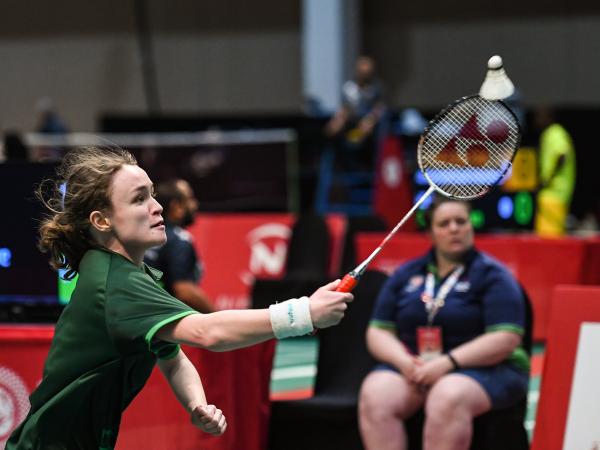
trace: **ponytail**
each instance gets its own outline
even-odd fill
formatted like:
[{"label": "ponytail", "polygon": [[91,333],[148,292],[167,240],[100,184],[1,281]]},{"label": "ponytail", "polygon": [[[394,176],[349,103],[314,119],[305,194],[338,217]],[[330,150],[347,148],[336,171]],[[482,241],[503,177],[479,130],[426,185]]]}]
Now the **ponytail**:
[{"label": "ponytail", "polygon": [[112,176],[124,165],[137,165],[136,159],[128,152],[121,149],[102,149],[94,147],[73,150],[64,157],[61,165],[57,170],[58,180],[44,180],[36,190],[36,195],[50,213],[40,224],[38,247],[42,252],[50,254],[50,265],[56,270],[66,270],[64,279],[73,279],[78,272],[81,259],[89,249],[98,247],[90,232],[89,214],[94,210],[111,210],[110,187]]}]

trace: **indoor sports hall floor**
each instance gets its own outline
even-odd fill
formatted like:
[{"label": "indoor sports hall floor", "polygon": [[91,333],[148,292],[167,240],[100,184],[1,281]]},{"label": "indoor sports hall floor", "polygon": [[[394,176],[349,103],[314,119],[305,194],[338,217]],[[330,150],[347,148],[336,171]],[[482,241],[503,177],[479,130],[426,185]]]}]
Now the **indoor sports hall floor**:
[{"label": "indoor sports hall floor", "polygon": [[[310,336],[279,341],[278,340],[271,380],[271,400],[298,399],[311,396],[316,373],[317,345],[317,337]],[[537,407],[543,362],[544,348],[543,344],[534,345],[531,366],[531,375],[528,402],[528,411],[525,426],[531,438],[535,421],[535,415]]]}]

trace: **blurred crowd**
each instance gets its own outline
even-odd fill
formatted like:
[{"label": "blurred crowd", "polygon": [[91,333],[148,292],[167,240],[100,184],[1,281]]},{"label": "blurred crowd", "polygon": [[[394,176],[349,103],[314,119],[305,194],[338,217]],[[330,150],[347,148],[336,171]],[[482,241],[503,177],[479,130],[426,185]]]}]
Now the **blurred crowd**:
[{"label": "blurred crowd", "polygon": [[[380,154],[383,140],[391,135],[401,140],[404,148],[403,161],[409,173],[418,172],[416,153],[417,142],[433,113],[412,107],[398,108],[389,104],[384,85],[378,73],[376,61],[368,55],[361,55],[356,60],[353,76],[343,84],[340,94],[340,108],[331,114],[322,131],[322,149],[332,148],[335,160],[334,170],[339,172],[360,171],[372,175],[377,169],[377,159]],[[523,95],[518,88],[505,101],[518,118],[524,138],[524,146],[536,148],[533,172],[535,187],[532,191],[536,201],[533,231],[542,236],[556,237],[571,233],[592,233],[598,230],[600,217],[600,204],[588,204],[583,212],[573,213],[572,204],[577,178],[577,163],[575,141],[567,127],[558,120],[556,112],[547,106],[526,109]],[[25,130],[6,129],[3,133],[3,138],[0,147],[0,161],[11,162],[42,162],[59,160],[62,154],[61,148],[50,145],[29,145]],[[59,136],[71,131],[53,99],[45,97],[38,100],[33,109],[35,117],[33,129],[28,131],[44,135]],[[305,171],[311,168],[300,168]]]}]

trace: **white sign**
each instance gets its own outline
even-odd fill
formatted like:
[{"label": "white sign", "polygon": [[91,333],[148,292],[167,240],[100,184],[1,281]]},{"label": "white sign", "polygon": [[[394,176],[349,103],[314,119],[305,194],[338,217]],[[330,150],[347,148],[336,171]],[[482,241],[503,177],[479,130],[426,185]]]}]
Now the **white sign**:
[{"label": "white sign", "polygon": [[600,347],[600,323],[583,323],[581,326],[577,351],[576,362],[571,391],[563,450],[600,450],[600,382],[600,359],[598,351]]}]

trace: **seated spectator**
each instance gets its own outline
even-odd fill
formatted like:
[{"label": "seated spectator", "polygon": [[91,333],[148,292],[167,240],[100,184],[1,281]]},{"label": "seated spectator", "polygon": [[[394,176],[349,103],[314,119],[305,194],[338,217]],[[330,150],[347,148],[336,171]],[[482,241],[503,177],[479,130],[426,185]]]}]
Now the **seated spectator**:
[{"label": "seated spectator", "polygon": [[379,294],[367,333],[368,349],[379,363],[363,382],[359,402],[359,416],[361,436],[367,450],[407,449],[404,421],[423,408],[425,412],[423,439],[424,450],[468,449],[471,443],[473,418],[491,410],[508,408],[520,402],[527,395],[529,362],[526,352],[520,345],[524,331],[525,303],[519,284],[502,264],[474,248],[474,232],[469,217],[470,209],[468,203],[437,197],[427,214],[428,224],[433,246],[428,253],[401,266],[386,283]]},{"label": "seated spectator", "polygon": [[165,229],[168,241],[161,247],[148,250],[145,255],[145,260],[148,264],[162,272],[166,290],[179,300],[198,311],[204,313],[214,312],[215,308],[208,296],[199,285],[203,272],[202,263],[194,247],[191,234],[184,229],[193,224],[198,207],[198,202],[189,183],[181,178],[159,183],[156,188],[157,201],[163,206],[163,216],[165,220]]}]

